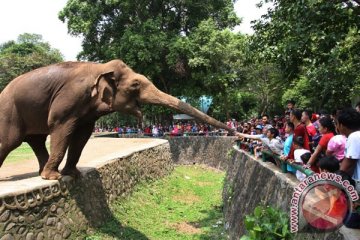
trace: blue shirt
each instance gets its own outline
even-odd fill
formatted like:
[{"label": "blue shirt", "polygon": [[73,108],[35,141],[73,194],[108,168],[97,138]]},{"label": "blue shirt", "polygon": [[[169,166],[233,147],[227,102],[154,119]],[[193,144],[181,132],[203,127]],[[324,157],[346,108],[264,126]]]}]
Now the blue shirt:
[{"label": "blue shirt", "polygon": [[286,139],[284,143],[283,154],[283,155],[288,156],[288,155],[290,152],[291,147],[293,138],[293,134],[289,135]]},{"label": "blue shirt", "polygon": [[[293,138],[293,134],[292,134],[290,135],[289,135],[286,139],[284,143],[283,154],[283,155],[288,156],[290,152],[291,147]],[[291,166],[287,164],[287,171],[294,173],[296,172],[296,169]]]}]

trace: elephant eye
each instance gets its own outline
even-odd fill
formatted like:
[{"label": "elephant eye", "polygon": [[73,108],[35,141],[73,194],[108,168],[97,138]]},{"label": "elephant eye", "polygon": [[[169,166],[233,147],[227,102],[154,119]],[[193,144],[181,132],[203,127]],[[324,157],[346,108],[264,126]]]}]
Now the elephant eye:
[{"label": "elephant eye", "polygon": [[139,81],[135,81],[131,84],[130,89],[133,90],[139,90],[140,88],[140,82]]}]

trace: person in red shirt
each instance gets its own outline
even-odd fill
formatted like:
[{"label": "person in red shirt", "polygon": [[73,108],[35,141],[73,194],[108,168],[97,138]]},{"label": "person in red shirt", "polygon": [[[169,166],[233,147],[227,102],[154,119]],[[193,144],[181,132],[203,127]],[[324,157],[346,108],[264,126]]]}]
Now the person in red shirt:
[{"label": "person in red shirt", "polygon": [[302,113],[301,121],[305,124],[308,134],[311,138],[315,136],[317,133],[315,126],[312,123],[310,119],[310,118],[312,115],[312,113],[308,110],[304,110]]},{"label": "person in red shirt", "polygon": [[322,135],[322,136],[317,147],[309,160],[307,165],[310,166],[314,165],[316,161],[320,156],[326,152],[328,143],[333,136],[334,136],[335,130],[335,126],[331,118],[329,117],[324,117],[319,120],[319,131]]},{"label": "person in red shirt", "polygon": [[[303,144],[303,148],[309,150],[310,150],[309,144],[309,140],[307,132],[304,124],[302,123],[301,122],[302,111],[298,109],[293,109],[290,113],[290,120],[294,125],[294,130],[293,139],[297,138],[295,137],[301,136],[303,139],[304,140]],[[292,143],[290,151],[287,157],[281,157],[285,160],[290,159],[294,159],[294,149],[295,151],[294,143]]]}]

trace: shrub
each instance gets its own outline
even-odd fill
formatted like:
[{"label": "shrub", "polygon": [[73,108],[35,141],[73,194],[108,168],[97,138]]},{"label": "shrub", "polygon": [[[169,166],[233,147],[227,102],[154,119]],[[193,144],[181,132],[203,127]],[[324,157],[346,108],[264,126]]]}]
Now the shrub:
[{"label": "shrub", "polygon": [[255,208],[253,215],[247,215],[245,218],[245,225],[248,235],[242,236],[240,240],[280,240],[278,239],[286,240],[293,239],[289,229],[289,219],[287,214],[279,209],[274,208],[267,206],[262,206],[260,205]]}]

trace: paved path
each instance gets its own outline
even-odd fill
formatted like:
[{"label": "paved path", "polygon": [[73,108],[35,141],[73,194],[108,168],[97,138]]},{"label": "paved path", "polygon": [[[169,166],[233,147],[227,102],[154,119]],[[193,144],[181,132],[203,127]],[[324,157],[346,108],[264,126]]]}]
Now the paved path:
[{"label": "paved path", "polygon": [[[157,145],[164,142],[164,140],[151,138],[91,138],[84,149],[77,167],[82,171],[89,167],[93,167],[107,160],[128,154]],[[38,176],[38,163],[35,157],[33,159],[16,162],[11,162],[7,163],[5,159],[3,166],[0,169],[0,187],[2,183]],[[66,155],[60,166],[60,170],[64,166],[66,157]]]}]

